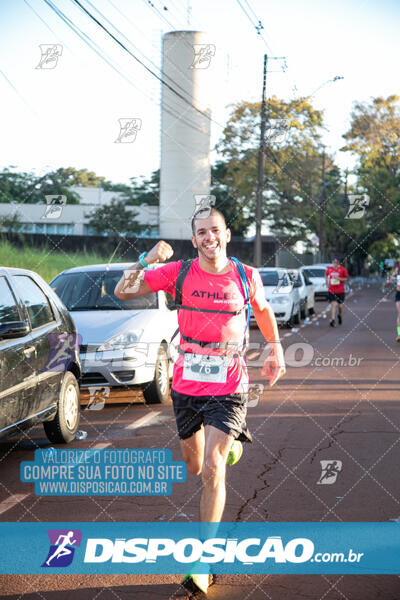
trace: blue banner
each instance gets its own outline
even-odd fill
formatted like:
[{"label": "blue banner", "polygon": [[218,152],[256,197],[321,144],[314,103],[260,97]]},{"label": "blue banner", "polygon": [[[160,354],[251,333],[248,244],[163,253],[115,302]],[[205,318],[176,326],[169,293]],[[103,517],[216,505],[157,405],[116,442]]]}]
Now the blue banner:
[{"label": "blue banner", "polygon": [[173,482],[184,482],[186,478],[186,464],[182,461],[172,461],[172,450],[164,449],[139,450],[133,449],[58,449],[53,448],[35,450],[34,461],[23,461],[20,465],[21,482],[34,482],[36,495],[60,496],[139,495],[171,495]]},{"label": "blue banner", "polygon": [[157,523],[152,522],[86,523],[0,523],[0,537],[2,544],[0,574],[68,574],[182,574],[188,571],[219,574],[400,574],[400,523],[316,523],[312,522],[270,523],[255,522],[237,523],[179,523],[175,522]]}]

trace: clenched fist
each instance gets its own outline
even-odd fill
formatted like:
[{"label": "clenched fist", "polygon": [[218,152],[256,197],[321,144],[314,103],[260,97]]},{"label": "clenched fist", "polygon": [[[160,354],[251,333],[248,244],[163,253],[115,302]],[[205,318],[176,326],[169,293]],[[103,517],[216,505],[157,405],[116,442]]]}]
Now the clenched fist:
[{"label": "clenched fist", "polygon": [[145,263],[150,264],[168,261],[172,257],[173,253],[173,249],[169,244],[164,241],[159,241],[147,254],[145,258]]}]

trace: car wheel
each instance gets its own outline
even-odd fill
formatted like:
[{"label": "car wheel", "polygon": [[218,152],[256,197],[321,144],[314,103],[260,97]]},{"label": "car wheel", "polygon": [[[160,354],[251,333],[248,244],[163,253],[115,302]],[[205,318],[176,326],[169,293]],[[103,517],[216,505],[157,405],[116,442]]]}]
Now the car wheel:
[{"label": "car wheel", "polygon": [[306,318],[307,311],[308,309],[308,305],[307,301],[306,301],[303,307],[300,312],[302,320]]},{"label": "car wheel", "polygon": [[300,308],[299,306],[295,315],[293,315],[293,322],[296,326],[297,325],[300,323]]},{"label": "car wheel", "polygon": [[74,440],[78,429],[80,417],[80,396],[78,383],[74,375],[70,372],[66,372],[63,379],[59,396],[57,411],[55,418],[53,420],[44,422],[43,424],[45,432],[49,440],[54,443],[68,443]]},{"label": "car wheel", "polygon": [[294,306],[293,306],[291,314],[289,319],[286,323],[286,325],[288,328],[292,328],[294,324],[294,316],[293,314]]},{"label": "car wheel", "polygon": [[164,344],[159,347],[156,361],[154,378],[150,383],[143,385],[142,391],[146,402],[150,404],[163,403],[167,401],[169,397],[170,388],[169,371],[169,364],[167,350]]},{"label": "car wheel", "polygon": [[310,308],[308,309],[308,313],[310,316],[315,314],[315,311],[313,306],[312,308]]}]

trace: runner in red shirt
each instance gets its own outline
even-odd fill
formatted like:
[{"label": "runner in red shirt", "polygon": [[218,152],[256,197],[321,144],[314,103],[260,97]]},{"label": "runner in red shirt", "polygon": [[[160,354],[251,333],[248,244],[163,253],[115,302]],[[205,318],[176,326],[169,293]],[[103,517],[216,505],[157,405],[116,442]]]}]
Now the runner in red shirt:
[{"label": "runner in red shirt", "polygon": [[345,297],[345,289],[344,282],[348,280],[348,273],[344,266],[340,266],[340,261],[338,257],[334,257],[332,260],[332,266],[328,267],[325,273],[325,277],[328,290],[328,299],[331,304],[331,317],[330,326],[335,327],[336,304],[338,306],[338,323],[342,325],[342,310]]},{"label": "runner in red shirt", "polygon": [[[241,444],[236,440],[253,441],[246,425],[246,388],[248,373],[244,357],[239,353],[242,347],[246,324],[243,288],[238,271],[233,261],[227,258],[226,248],[231,236],[222,213],[213,208],[204,216],[197,212],[192,221],[192,243],[198,251],[198,258],[194,260],[182,286],[182,305],[187,309],[178,311],[180,335],[180,355],[174,366],[172,389],[173,404],[183,456],[189,472],[202,476],[203,489],[200,504],[200,517],[202,522],[213,523],[220,522],[224,510],[226,494],[225,478],[226,464],[234,447],[237,452],[236,461],[241,453]],[[257,269],[243,265],[248,285],[250,303],[260,331],[271,347],[271,353],[263,366],[262,375],[268,378],[270,387],[285,373],[284,357],[274,313],[265,298],[262,281]],[[176,282],[182,260],[143,273],[137,276],[135,292],[124,293],[124,278],[115,287],[115,295],[124,300],[160,290],[175,294]],[[172,257],[174,251],[168,243],[160,241],[130,269],[136,273],[143,268],[140,263],[150,264],[164,262]],[[205,592],[209,582],[200,581],[203,575],[191,575],[190,579]]]}]

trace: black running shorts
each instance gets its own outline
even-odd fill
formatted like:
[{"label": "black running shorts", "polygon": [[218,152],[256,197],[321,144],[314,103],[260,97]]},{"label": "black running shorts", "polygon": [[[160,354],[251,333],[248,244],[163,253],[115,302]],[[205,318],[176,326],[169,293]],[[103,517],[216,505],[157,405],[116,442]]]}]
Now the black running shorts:
[{"label": "black running shorts", "polygon": [[400,300],[400,291],[396,290],[395,295],[395,302],[399,302]]},{"label": "black running shorts", "polygon": [[337,304],[343,304],[345,299],[345,294],[344,292],[340,293],[336,293],[328,292],[328,301],[330,302],[335,301],[339,303]]},{"label": "black running shorts", "polygon": [[246,426],[247,403],[245,394],[234,394],[222,396],[204,396],[198,397],[181,394],[172,389],[171,393],[179,438],[186,439],[190,437],[200,429],[204,425],[211,425],[227,434],[232,435],[234,438],[244,442],[253,442],[252,437]]}]

